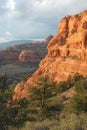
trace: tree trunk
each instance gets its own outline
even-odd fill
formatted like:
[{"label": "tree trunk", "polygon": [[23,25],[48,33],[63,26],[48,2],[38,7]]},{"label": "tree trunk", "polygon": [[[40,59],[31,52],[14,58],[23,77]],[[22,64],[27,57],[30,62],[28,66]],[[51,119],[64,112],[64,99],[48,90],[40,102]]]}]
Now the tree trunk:
[{"label": "tree trunk", "polygon": [[41,104],[42,108],[45,107],[45,87],[42,94],[42,99]]}]

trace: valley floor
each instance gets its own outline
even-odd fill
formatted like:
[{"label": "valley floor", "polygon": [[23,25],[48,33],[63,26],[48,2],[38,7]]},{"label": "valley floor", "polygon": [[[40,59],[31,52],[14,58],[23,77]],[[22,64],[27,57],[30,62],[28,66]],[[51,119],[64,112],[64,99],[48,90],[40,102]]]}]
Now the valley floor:
[{"label": "valley floor", "polygon": [[34,73],[35,70],[37,69],[38,65],[34,63],[35,64],[30,65],[32,64],[27,63],[25,64],[7,64],[1,65],[0,70],[0,75],[4,73],[6,73],[9,80],[11,82],[14,84],[17,84],[19,81],[24,80],[28,77],[26,76],[30,76],[33,72]]}]

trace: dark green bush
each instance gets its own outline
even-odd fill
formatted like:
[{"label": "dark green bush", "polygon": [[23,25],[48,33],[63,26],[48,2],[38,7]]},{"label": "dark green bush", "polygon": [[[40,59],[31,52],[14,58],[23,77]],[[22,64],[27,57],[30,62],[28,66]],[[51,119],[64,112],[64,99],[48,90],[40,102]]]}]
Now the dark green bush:
[{"label": "dark green bush", "polygon": [[75,80],[77,80],[74,85],[75,89],[74,88],[75,92],[74,95],[72,97],[69,102],[67,106],[67,111],[70,112],[79,114],[81,112],[87,112],[87,79],[85,78],[82,79],[79,75],[79,77],[76,77]]},{"label": "dark green bush", "polygon": [[66,81],[61,81],[58,85],[57,83],[56,89],[57,93],[63,92],[71,88],[72,86],[73,88],[74,83],[70,75],[69,76]]}]

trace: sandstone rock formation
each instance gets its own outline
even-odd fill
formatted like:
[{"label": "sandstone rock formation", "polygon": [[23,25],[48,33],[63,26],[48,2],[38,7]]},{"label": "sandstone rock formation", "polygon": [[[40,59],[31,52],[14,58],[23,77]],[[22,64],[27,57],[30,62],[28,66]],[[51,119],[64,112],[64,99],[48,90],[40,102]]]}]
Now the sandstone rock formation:
[{"label": "sandstone rock formation", "polygon": [[17,53],[11,50],[10,51],[7,49],[3,49],[5,50],[0,51],[0,60],[11,60],[9,59],[13,60],[17,59],[18,55]]},{"label": "sandstone rock formation", "polygon": [[8,62],[8,60],[16,62],[16,61],[23,62],[37,62],[39,63],[43,57],[47,54],[47,46],[48,42],[54,37],[51,35],[49,36],[43,41],[33,41],[35,42],[31,41],[33,42],[28,44],[23,44],[11,46],[0,51],[0,60],[3,61],[3,60]]},{"label": "sandstone rock formation", "polygon": [[50,43],[50,41],[53,37],[53,35],[48,35],[50,36],[46,37],[45,41],[48,43],[49,41]]},{"label": "sandstone rock formation", "polygon": [[27,44],[15,45],[4,49],[0,51],[0,60],[1,62],[5,61],[5,63],[9,61],[13,63],[14,60],[14,62],[18,61],[19,63],[24,62],[35,62],[39,63],[42,58],[47,54],[47,43],[45,44],[41,42],[42,43],[35,43],[37,44],[30,43],[32,44]]},{"label": "sandstone rock formation", "polygon": [[51,34],[50,36],[46,37],[47,38],[43,41],[39,41],[39,44],[38,43],[38,41],[33,41],[33,45],[35,46],[34,48],[36,48],[36,44],[37,45],[39,45],[38,48],[39,49],[26,49],[28,50],[24,49],[26,50],[23,49],[20,53],[18,57],[18,60],[21,62],[40,62],[41,60],[47,53],[46,47],[48,43],[53,37]]},{"label": "sandstone rock formation", "polygon": [[52,40],[49,42],[48,47],[48,53],[45,58],[41,61],[39,65],[39,69],[33,74],[31,78],[27,80],[28,81],[23,84],[24,83],[19,83],[16,87],[14,91],[15,92],[14,99],[17,98],[22,98],[26,96],[27,96],[27,90],[29,86],[33,85],[36,80],[37,80],[39,76],[43,75],[48,74],[51,79],[58,83],[59,81],[66,80],[67,78],[71,73],[72,77],[77,72],[83,75],[87,75],[87,37],[87,10],[86,10],[80,14],[71,16],[65,17],[60,22],[58,31]]},{"label": "sandstone rock formation", "polygon": [[[22,53],[19,54],[18,60],[21,62],[39,62],[45,55],[46,54],[40,51],[36,51],[28,50],[24,50],[20,52]],[[45,50],[45,52],[46,52],[46,51]]]}]

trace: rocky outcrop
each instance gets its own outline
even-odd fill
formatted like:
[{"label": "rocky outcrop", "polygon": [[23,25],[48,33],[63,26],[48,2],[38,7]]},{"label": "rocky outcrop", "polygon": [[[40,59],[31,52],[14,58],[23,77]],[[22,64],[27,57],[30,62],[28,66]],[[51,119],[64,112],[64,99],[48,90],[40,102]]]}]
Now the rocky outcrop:
[{"label": "rocky outcrop", "polygon": [[27,91],[28,87],[34,85],[35,81],[37,80],[39,76],[43,75],[48,74],[51,79],[58,83],[59,82],[67,79],[67,78],[71,73],[72,77],[75,73],[79,73],[85,76],[86,75],[87,75],[87,37],[87,11],[85,11],[81,13],[81,14],[64,17],[60,22],[58,31],[52,40],[49,42],[48,47],[48,53],[45,58],[41,61],[39,65],[39,69],[32,75],[32,77],[27,80],[27,82],[22,85],[22,89],[20,89],[21,90],[17,92],[21,87],[21,82],[20,85],[17,85],[14,91],[15,92],[14,99],[17,98],[22,98],[26,96],[27,96]]},{"label": "rocky outcrop", "polygon": [[[21,62],[39,62],[45,55],[46,54],[40,51],[36,51],[28,50],[24,50],[20,52],[22,53],[19,54],[18,60]],[[45,52],[46,52],[46,51],[45,50]]]},{"label": "rocky outcrop", "polygon": [[37,44],[30,43],[32,44],[27,44],[15,45],[4,49],[0,51],[0,60],[1,62],[5,61],[3,62],[8,63],[8,61],[12,63],[13,62],[20,62],[18,63],[25,62],[35,62],[39,63],[42,58],[47,54],[47,42],[45,42],[45,45],[42,41],[41,43],[35,43]]},{"label": "rocky outcrop", "polygon": [[[45,48],[48,43],[53,37],[54,36],[50,35],[47,37],[46,38],[44,41],[39,41],[40,48],[42,43],[43,47],[42,45],[43,49],[41,50],[39,47],[38,50],[29,50],[31,49],[21,51],[18,57],[18,60],[21,62],[40,62],[42,58],[46,55],[47,52],[46,47],[44,50],[44,46]],[[34,42],[32,43],[37,45],[38,41],[32,41]]]},{"label": "rocky outcrop", "polygon": [[15,52],[11,50],[10,52],[8,49],[6,49],[1,51],[0,52],[0,60],[16,60],[18,56],[19,55]]},{"label": "rocky outcrop", "polygon": [[53,35],[48,35],[50,36],[46,37],[45,41],[48,43],[48,41],[49,43],[52,38],[53,40]]},{"label": "rocky outcrop", "polygon": [[16,45],[11,46],[0,51],[0,60],[4,61],[3,60],[8,62],[8,60],[16,62],[16,61],[23,62],[37,62],[39,63],[42,58],[47,54],[47,46],[48,42],[54,37],[52,35],[48,36],[44,41],[32,41],[32,43],[31,43]]}]

